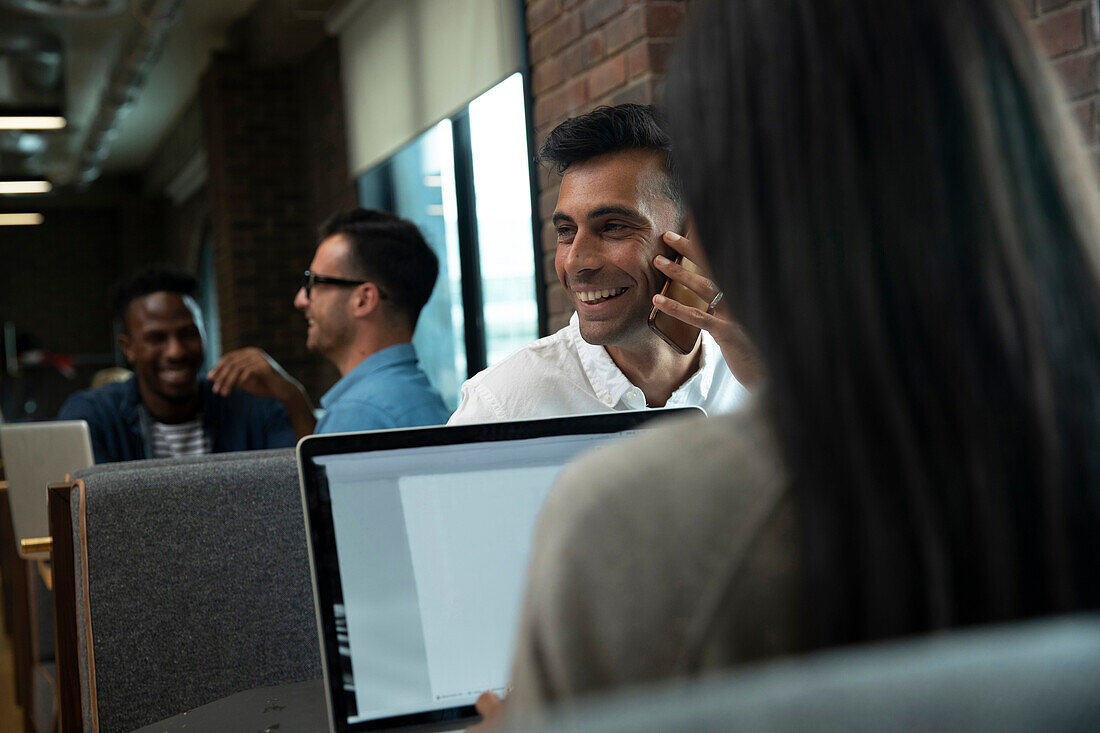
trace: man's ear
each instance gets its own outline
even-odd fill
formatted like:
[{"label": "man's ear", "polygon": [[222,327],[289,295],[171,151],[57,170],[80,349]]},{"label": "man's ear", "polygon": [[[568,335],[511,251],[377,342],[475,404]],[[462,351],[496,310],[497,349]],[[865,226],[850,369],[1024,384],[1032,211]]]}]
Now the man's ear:
[{"label": "man's ear", "polygon": [[118,343],[128,363],[133,363],[134,361],[132,340],[128,333],[123,332],[118,335]]},{"label": "man's ear", "polygon": [[369,315],[375,311],[380,305],[382,299],[381,294],[377,286],[372,282],[369,281],[356,287],[355,291],[351,299],[352,313],[353,317],[364,317]]}]

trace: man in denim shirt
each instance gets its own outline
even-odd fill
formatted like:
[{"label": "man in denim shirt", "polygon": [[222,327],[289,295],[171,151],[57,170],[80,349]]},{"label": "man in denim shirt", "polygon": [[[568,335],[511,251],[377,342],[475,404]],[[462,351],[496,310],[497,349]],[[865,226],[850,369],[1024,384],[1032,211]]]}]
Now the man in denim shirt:
[{"label": "man in denim shirt", "polygon": [[[414,223],[379,210],[353,209],[333,215],[320,229],[320,243],[293,303],[307,318],[306,347],[332,362],[340,372],[340,380],[320,399],[324,413],[317,421],[316,434],[444,424],[451,414],[417,362],[417,356],[411,342],[418,318],[439,276],[439,261]],[[293,393],[297,384],[260,349],[248,348],[226,354],[209,375],[220,391],[237,386],[254,393],[269,396]]]},{"label": "man in denim shirt", "polygon": [[[329,359],[338,369],[342,378],[320,399],[324,412],[316,424],[316,434],[443,424],[451,414],[419,365],[411,340],[420,312],[431,294],[438,275],[438,260],[415,225],[389,213],[360,209],[335,214],[322,226],[319,246],[293,303],[307,317],[307,348]],[[251,348],[226,357],[248,363],[244,368],[232,368],[233,374],[249,373],[255,382],[265,382],[272,387],[256,392],[274,394],[284,376],[275,364],[264,364],[263,353]]]},{"label": "man in denim shirt", "polygon": [[432,293],[438,274],[438,260],[415,225],[385,212],[356,209],[334,215],[321,229],[321,241],[304,282],[293,303],[307,317],[307,347],[329,359],[340,371],[341,378],[320,401],[325,412],[318,422],[316,433],[420,426],[445,423],[450,413],[418,364],[411,340],[420,312]]}]

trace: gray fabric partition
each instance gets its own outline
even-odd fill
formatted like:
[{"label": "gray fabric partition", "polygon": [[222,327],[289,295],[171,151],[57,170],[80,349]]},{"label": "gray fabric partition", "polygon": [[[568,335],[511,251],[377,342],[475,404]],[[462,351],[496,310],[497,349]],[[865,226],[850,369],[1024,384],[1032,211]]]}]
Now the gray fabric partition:
[{"label": "gray fabric partition", "polygon": [[[109,464],[82,472],[87,488],[86,502],[88,583],[100,731],[128,731],[240,691],[257,687],[320,677],[321,669],[294,450],[286,449],[176,460]],[[73,514],[77,574],[78,626],[86,729],[90,724],[88,682],[85,676],[88,642],[81,605],[79,514],[74,495]]]},{"label": "gray fabric partition", "polygon": [[1030,732],[1084,733],[1100,730],[1100,616],[1092,615],[1018,624],[966,632],[954,632],[916,640],[817,654],[804,659],[774,663],[745,672],[694,683],[680,682],[591,701],[545,721],[544,728],[526,724],[513,730],[561,733],[633,733],[637,731],[870,733],[898,731],[1020,733]]},{"label": "gray fabric partition", "polygon": [[293,458],[295,454],[295,448],[279,448],[253,451],[222,453],[198,456],[191,456],[96,464],[76,471],[73,475],[74,479],[85,478],[106,472],[113,473],[122,470],[139,470],[156,469],[171,466],[182,466],[196,464],[206,464],[224,461],[237,461],[245,457],[252,459],[259,459],[289,455]]}]

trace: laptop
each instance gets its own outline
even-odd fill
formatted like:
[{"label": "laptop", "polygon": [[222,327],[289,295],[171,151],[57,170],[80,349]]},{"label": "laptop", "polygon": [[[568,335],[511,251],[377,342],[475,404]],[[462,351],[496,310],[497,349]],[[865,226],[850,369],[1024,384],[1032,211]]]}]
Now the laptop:
[{"label": "laptop", "polygon": [[472,704],[487,689],[502,695],[508,676],[530,546],[538,512],[557,475],[574,457],[674,415],[703,414],[701,409],[625,412],[501,423],[311,436],[298,443],[298,459],[331,732],[402,730],[447,730],[467,727],[479,720]]},{"label": "laptop", "polygon": [[46,488],[48,484],[63,482],[68,474],[94,464],[87,422],[80,420],[9,424],[0,425],[0,452],[8,485],[8,495],[17,546],[25,539],[49,536]]}]

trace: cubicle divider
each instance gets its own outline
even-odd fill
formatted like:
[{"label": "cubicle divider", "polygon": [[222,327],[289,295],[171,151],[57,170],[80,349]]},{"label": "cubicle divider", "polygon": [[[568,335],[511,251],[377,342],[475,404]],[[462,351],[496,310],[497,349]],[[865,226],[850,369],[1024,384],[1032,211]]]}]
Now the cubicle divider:
[{"label": "cubicle divider", "polygon": [[8,491],[2,461],[0,459],[0,596],[2,596],[4,623],[3,632],[10,637],[12,633],[12,623],[13,599],[11,586],[14,569],[13,559],[16,554],[14,543],[14,527],[8,497]]},{"label": "cubicle divider", "polygon": [[30,652],[31,668],[29,678],[29,699],[24,711],[29,723],[27,728],[38,733],[54,732],[57,712],[56,675],[56,665],[54,657],[54,633],[52,587],[52,573],[48,561],[44,558],[25,560],[29,607]]},{"label": "cubicle divider", "polygon": [[1100,614],[1091,613],[940,632],[924,636],[837,649],[753,664],[723,673],[716,670],[701,679],[677,678],[590,696],[552,711],[538,725],[529,720],[502,729],[501,733],[630,733],[641,730],[705,733],[754,733],[758,731],[873,733],[888,731],[942,731],[974,733],[1084,733],[1100,730]]},{"label": "cubicle divider", "polygon": [[83,729],[79,672],[79,657],[76,628],[75,574],[70,500],[72,483],[60,483],[48,486],[48,513],[50,533],[52,538],[51,562],[53,581],[56,680],[58,699],[58,730],[62,733],[77,733]]},{"label": "cubicle divider", "polygon": [[50,487],[58,675],[61,731],[130,731],[244,690],[320,677],[321,667],[294,451],[287,449],[164,461],[101,465],[77,472],[71,484]]},{"label": "cubicle divider", "polygon": [[26,701],[26,685],[25,672],[27,668],[26,655],[29,651],[29,634],[27,618],[26,588],[24,564],[17,551],[6,483],[3,479],[3,469],[0,465],[0,574],[3,580],[5,631],[12,640],[15,681],[16,703],[22,707]]},{"label": "cubicle divider", "polygon": [[[16,700],[24,715],[24,730],[30,733],[51,730],[52,669],[43,668],[43,660],[52,666],[52,645],[43,630],[43,623],[49,624],[49,608],[43,609],[41,604],[49,604],[48,590],[39,578],[36,561],[23,559],[18,552],[9,503],[7,486],[0,473],[0,573],[3,577],[5,631],[11,640]],[[44,651],[51,656],[47,659],[41,658]]]}]

